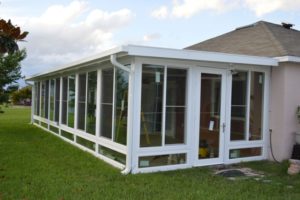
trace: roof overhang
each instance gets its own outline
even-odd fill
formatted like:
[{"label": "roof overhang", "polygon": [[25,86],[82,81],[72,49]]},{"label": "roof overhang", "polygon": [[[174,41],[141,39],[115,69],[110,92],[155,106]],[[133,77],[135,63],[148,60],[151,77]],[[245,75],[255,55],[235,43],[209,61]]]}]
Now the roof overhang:
[{"label": "roof overhang", "polygon": [[75,69],[81,67],[89,66],[93,64],[98,63],[104,60],[109,60],[109,56],[115,54],[119,57],[128,55],[129,56],[135,56],[157,58],[176,59],[181,60],[200,61],[213,62],[217,62],[235,64],[262,65],[260,66],[278,66],[278,60],[273,58],[265,57],[243,55],[233,54],[214,52],[201,51],[189,50],[175,49],[163,48],[151,47],[132,45],[128,45],[124,46],[120,46],[110,50],[108,50],[94,56],[71,63],[69,64],[54,68],[45,72],[31,76],[26,78],[26,80],[32,80],[62,72],[69,70]]},{"label": "roof overhang", "polygon": [[274,58],[278,60],[278,62],[293,62],[300,63],[300,57],[294,56],[284,56],[280,57],[276,57]]}]

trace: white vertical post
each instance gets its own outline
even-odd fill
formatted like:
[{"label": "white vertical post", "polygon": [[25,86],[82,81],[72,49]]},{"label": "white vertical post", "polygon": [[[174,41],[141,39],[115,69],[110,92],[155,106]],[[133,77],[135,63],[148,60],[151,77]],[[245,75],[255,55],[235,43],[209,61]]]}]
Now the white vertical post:
[{"label": "white vertical post", "polygon": [[162,126],[161,126],[162,128],[161,132],[162,134],[162,142],[161,146],[165,146],[165,129],[166,125],[165,127],[166,115],[166,95],[167,79],[167,66],[164,66],[164,75],[162,83],[163,81],[163,97],[162,102],[163,100],[162,105],[162,122],[161,120]]},{"label": "white vertical post", "polygon": [[115,98],[116,96],[116,72],[117,74],[116,70],[117,70],[114,66],[113,71],[113,95],[112,110],[112,139],[110,140],[114,141],[114,135],[115,137],[114,131],[115,133],[114,129],[115,131],[115,114],[116,104],[115,106],[116,102],[115,104],[116,100]]},{"label": "white vertical post", "polygon": [[[60,89],[59,93],[60,91],[59,104],[59,121],[58,119],[59,127],[62,123],[62,103],[64,102],[62,102],[63,86],[63,78],[61,75],[60,80]],[[61,130],[60,128],[59,131],[59,135],[61,131]]]},{"label": "white vertical post", "polygon": [[40,106],[39,111],[39,116],[42,117],[42,110],[41,110],[42,108],[41,104],[42,106],[42,89],[43,81],[39,81],[39,85],[40,87],[39,88],[40,92],[39,93],[40,101],[39,108]]},{"label": "white vertical post", "polygon": [[245,133],[245,135],[246,133],[245,138],[246,136],[245,141],[249,141],[249,135],[250,119],[250,96],[251,90],[250,92],[251,88],[251,71],[247,71],[247,79],[248,77],[247,86],[246,103],[246,120],[245,118],[246,122]]},{"label": "white vertical post", "polygon": [[[96,136],[99,137],[100,137],[100,129],[101,123],[100,125],[101,111],[101,86],[102,76],[102,72],[101,70],[97,70],[97,81],[96,98]],[[99,144],[98,146],[97,144],[95,149],[97,154],[98,154],[99,150]]]},{"label": "white vertical post", "polygon": [[84,129],[86,133],[87,131],[87,117],[88,101],[88,79],[89,77],[88,72],[85,74],[86,78],[86,83],[85,87],[86,85],[85,90],[86,88],[85,95],[85,114],[84,118],[85,116],[84,123]]},{"label": "white vertical post", "polygon": [[32,91],[31,104],[31,124],[33,124],[33,118],[34,112],[36,108],[35,107],[36,103],[35,100],[36,90],[35,92],[36,83],[35,81],[32,87]]}]

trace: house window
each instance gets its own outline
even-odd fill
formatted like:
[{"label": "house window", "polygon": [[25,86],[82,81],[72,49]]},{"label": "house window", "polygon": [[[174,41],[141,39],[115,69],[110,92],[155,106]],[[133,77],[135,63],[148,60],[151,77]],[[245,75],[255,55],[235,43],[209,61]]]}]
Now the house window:
[{"label": "house window", "polygon": [[230,137],[231,141],[238,141],[261,140],[262,138],[262,127],[263,111],[264,77],[264,73],[260,72],[255,72],[237,71],[232,76],[232,88],[231,121],[231,132]]},{"label": "house window", "polygon": [[60,78],[58,78],[56,79],[55,88],[55,112],[54,121],[58,122],[59,120],[59,114],[60,98]]},{"label": "house window", "polygon": [[54,120],[54,115],[55,101],[54,102],[55,98],[55,81],[56,80],[52,79],[50,81],[50,120],[54,121],[52,120]]},{"label": "house window", "polygon": [[115,82],[115,102],[114,123],[114,141],[122,144],[126,145],[127,137],[127,115],[128,95],[128,80],[129,76],[128,72],[125,71],[120,69],[116,69]]},{"label": "house window", "polygon": [[67,117],[68,126],[73,128],[74,126],[74,120],[75,102],[75,75],[72,75],[68,77],[68,113]]},{"label": "house window", "polygon": [[110,69],[106,69],[102,70],[102,76],[101,81],[102,79],[101,86],[101,113],[100,120],[101,118],[100,125],[100,135],[107,138],[111,139],[112,137],[112,120],[113,100],[113,88],[114,72],[113,68],[108,68]]},{"label": "house window", "polygon": [[165,66],[149,65],[143,65],[142,80],[141,116],[140,133],[140,147],[157,146],[161,146],[167,144],[180,144],[184,143],[185,137],[185,130],[186,90],[187,71],[184,69],[180,69],[166,68]]},{"label": "house window", "polygon": [[49,99],[48,101],[49,95],[49,80],[45,80],[47,81],[43,81],[41,85],[41,114],[40,112],[41,116],[41,117],[46,118],[48,118],[48,103]]},{"label": "house window", "polygon": [[97,89],[97,72],[95,71],[88,73],[87,88],[87,111],[86,128],[86,132],[90,133],[94,135],[95,135],[96,123],[96,107]]},{"label": "house window", "polygon": [[39,115],[40,113],[40,82],[35,82],[35,86],[34,84],[35,90],[35,99],[34,97],[35,102],[34,113],[35,115]]},{"label": "house window", "polygon": [[61,123],[67,125],[67,113],[68,97],[68,77],[63,77],[62,80],[62,110],[61,119]]},{"label": "house window", "polygon": [[78,91],[78,101],[77,126],[78,129],[85,130],[85,125],[86,101],[86,73],[82,73],[84,74],[79,74]]}]

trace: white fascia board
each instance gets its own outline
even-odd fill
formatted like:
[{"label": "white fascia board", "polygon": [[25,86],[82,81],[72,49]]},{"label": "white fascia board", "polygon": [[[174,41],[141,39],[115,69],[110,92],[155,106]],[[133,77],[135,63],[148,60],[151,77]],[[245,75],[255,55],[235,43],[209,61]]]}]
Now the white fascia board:
[{"label": "white fascia board", "polygon": [[280,57],[276,57],[274,58],[278,60],[278,62],[295,62],[300,63],[300,57],[294,56],[284,56]]},{"label": "white fascia board", "polygon": [[269,66],[278,66],[278,62],[276,59],[267,57],[253,56],[234,54],[215,52],[199,51],[191,50],[171,49],[165,48],[149,47],[129,45],[124,49],[127,49],[128,55],[148,57],[163,58],[179,59],[188,60],[200,61],[217,62],[231,63],[244,64],[256,65]]},{"label": "white fascia board", "polygon": [[61,71],[69,69],[85,64],[95,61],[102,58],[110,56],[110,55],[122,52],[124,52],[124,46],[119,46],[112,49],[108,50],[90,57],[85,58],[77,61],[72,62],[68,64],[57,67],[52,68],[47,71],[27,77],[26,78],[25,80],[32,80],[35,78],[42,77],[42,76],[51,74],[55,72]]}]

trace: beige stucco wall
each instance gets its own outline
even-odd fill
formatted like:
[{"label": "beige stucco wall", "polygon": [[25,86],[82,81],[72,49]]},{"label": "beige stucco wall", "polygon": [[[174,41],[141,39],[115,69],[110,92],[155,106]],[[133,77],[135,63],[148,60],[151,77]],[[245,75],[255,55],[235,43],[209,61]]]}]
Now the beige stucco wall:
[{"label": "beige stucco wall", "polygon": [[[290,158],[293,146],[295,142],[295,132],[300,132],[300,126],[297,120],[296,115],[296,109],[299,104],[300,106],[300,63],[280,63],[280,67],[273,67],[271,75],[271,82],[270,105],[270,129],[272,129],[272,145],[275,158],[280,161]],[[269,159],[272,159],[271,154]]]}]

